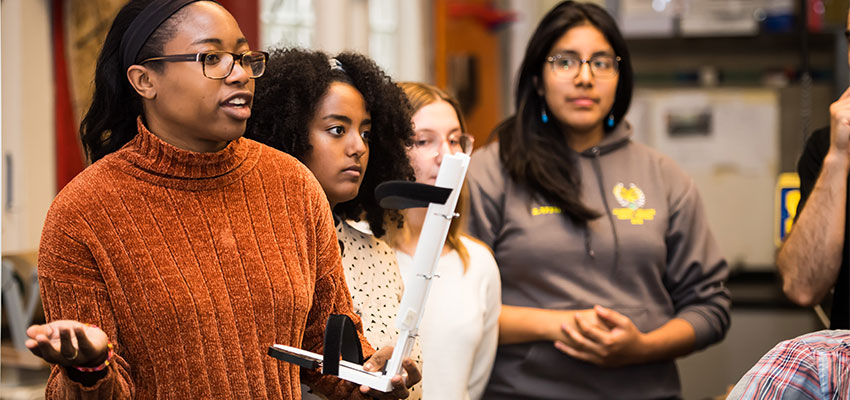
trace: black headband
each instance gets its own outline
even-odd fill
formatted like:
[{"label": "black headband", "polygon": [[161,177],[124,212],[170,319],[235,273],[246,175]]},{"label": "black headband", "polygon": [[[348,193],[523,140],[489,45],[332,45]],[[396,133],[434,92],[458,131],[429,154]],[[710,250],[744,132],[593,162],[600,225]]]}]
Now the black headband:
[{"label": "black headband", "polygon": [[122,37],[120,47],[120,56],[123,63],[123,70],[126,71],[129,66],[133,65],[138,54],[144,44],[153,32],[165,21],[174,14],[185,6],[191,3],[203,0],[154,0],[144,8],[140,14],[134,19]]}]

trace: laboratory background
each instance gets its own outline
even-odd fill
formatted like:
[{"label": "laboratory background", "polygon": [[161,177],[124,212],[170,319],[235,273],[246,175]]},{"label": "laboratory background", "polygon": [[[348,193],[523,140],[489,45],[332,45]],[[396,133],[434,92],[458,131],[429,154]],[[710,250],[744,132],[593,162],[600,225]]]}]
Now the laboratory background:
[{"label": "laboratory background", "polygon": [[[760,357],[778,342],[828,327],[828,309],[797,307],[783,296],[775,262],[777,251],[792,225],[799,199],[796,165],[808,134],[829,124],[829,106],[848,87],[847,0],[595,0],[616,18],[631,52],[635,78],[634,98],[627,117],[640,141],[671,158],[694,179],[701,194],[711,228],[732,271],[727,283],[732,296],[731,327],[722,343],[677,360],[685,400],[722,397]],[[125,0],[4,0],[0,2],[2,101],[2,160],[2,363],[0,367],[0,399],[42,399],[49,366],[24,348],[25,327],[44,320],[36,276],[36,254],[46,212],[57,192],[87,165],[77,132],[90,98],[96,57],[111,22]],[[293,45],[335,53],[350,49],[370,56],[396,81],[426,81],[457,97],[477,146],[486,143],[497,124],[512,113],[515,79],[529,38],[543,15],[558,2],[549,0],[218,0],[237,20],[254,50]]]}]

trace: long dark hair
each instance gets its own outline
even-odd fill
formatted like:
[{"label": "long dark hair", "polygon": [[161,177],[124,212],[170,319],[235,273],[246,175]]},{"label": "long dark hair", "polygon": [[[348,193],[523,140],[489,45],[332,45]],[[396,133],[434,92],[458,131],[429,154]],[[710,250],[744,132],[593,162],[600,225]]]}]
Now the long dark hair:
[{"label": "long dark hair", "polygon": [[[90,161],[94,162],[120,148],[137,134],[136,118],[144,113],[140,98],[128,81],[120,56],[120,46],[123,35],[130,25],[146,6],[155,0],[132,0],[119,11],[112,24],[97,60],[94,79],[94,88],[92,102],[81,123],[80,134],[84,149]],[[140,61],[144,59],[160,55],[166,42],[172,38],[176,32],[178,23],[188,8],[184,7],[159,26],[143,45],[135,61]],[[161,64],[153,63],[148,66],[156,70],[162,68]]]},{"label": "long dark hair", "polygon": [[616,95],[611,112],[615,122],[614,127],[605,127],[607,133],[618,125],[627,111],[631,100],[633,88],[633,72],[627,47],[614,19],[602,8],[593,4],[577,3],[573,1],[564,1],[548,12],[541,21],[529,42],[519,71],[515,101],[516,113],[500,124],[495,130],[500,142],[500,159],[512,178],[527,185],[531,192],[559,207],[566,216],[576,224],[585,225],[589,220],[597,218],[600,214],[586,206],[580,200],[581,179],[577,166],[577,154],[568,146],[563,134],[555,124],[543,124],[540,117],[546,101],[538,94],[536,82],[542,83],[542,70],[548,53],[560,37],[570,29],[581,24],[589,24],[600,30],[621,60]]},{"label": "long dark hair", "polygon": [[365,218],[375,236],[380,238],[385,232],[384,221],[401,224],[401,216],[397,211],[380,208],[373,191],[379,183],[390,180],[414,180],[414,173],[405,149],[412,144],[411,108],[402,90],[368,57],[353,52],[345,52],[334,57],[340,64],[339,68],[331,68],[328,55],[319,51],[291,48],[270,50],[270,56],[264,75],[257,80],[252,115],[248,122],[245,137],[258,141],[287,153],[302,161],[312,148],[309,142],[309,125],[322,99],[332,82],[345,82],[355,87],[363,97],[372,120],[369,142],[369,163],[357,195],[354,199],[336,205],[333,212],[344,218],[358,220]]}]

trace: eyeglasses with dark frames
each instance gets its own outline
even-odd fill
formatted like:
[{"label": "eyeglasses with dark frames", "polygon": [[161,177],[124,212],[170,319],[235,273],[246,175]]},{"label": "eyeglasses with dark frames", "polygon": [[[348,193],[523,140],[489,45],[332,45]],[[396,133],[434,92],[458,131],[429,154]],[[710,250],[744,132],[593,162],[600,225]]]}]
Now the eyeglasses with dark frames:
[{"label": "eyeglasses with dark frames", "polygon": [[259,51],[247,51],[241,54],[224,51],[210,51],[201,53],[168,55],[148,58],[140,62],[139,65],[154,61],[175,62],[201,62],[204,76],[210,79],[214,79],[218,80],[227,78],[232,72],[236,60],[239,60],[241,66],[248,73],[250,78],[254,79],[263,75],[269,55],[267,52]]},{"label": "eyeglasses with dark frames", "polygon": [[563,53],[550,56],[545,60],[550,65],[555,76],[559,78],[575,78],[580,72],[583,65],[588,64],[590,68],[592,75],[597,78],[610,78],[616,76],[619,71],[619,64],[621,57],[607,54],[598,54],[593,56],[589,59],[583,59],[574,54]]}]

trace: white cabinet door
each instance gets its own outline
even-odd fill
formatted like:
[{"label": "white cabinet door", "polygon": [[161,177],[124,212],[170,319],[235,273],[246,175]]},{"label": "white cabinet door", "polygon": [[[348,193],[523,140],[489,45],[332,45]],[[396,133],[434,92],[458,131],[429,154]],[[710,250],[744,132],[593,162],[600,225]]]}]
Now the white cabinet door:
[{"label": "white cabinet door", "polygon": [[50,19],[50,0],[3,0],[0,7],[2,19],[2,42],[0,58],[2,81],[2,109],[0,113],[0,128],[2,132],[2,158],[0,164],[2,179],[2,254],[27,253],[37,250],[44,218],[55,193],[54,108],[53,66]]}]

